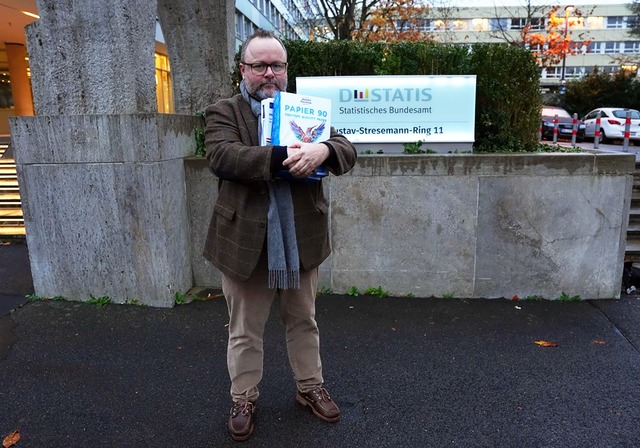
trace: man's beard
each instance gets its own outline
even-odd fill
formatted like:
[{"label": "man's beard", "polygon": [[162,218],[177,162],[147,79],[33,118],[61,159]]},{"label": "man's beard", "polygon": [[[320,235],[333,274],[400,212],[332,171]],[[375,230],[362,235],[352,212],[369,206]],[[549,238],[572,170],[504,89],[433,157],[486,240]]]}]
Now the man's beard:
[{"label": "man's beard", "polygon": [[286,91],[286,84],[287,86],[286,80],[283,85],[275,80],[269,83],[264,84],[272,84],[276,86],[276,90],[270,90],[267,92],[263,86],[264,85],[260,85],[252,95],[255,98],[261,100],[275,97],[276,94],[281,91]]}]

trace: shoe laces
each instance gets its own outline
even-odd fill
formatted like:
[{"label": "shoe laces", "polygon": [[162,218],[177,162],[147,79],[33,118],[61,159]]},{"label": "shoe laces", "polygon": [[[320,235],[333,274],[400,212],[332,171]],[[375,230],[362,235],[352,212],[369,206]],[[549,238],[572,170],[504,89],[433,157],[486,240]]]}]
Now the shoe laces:
[{"label": "shoe laces", "polygon": [[321,402],[324,401],[332,401],[332,400],[328,392],[325,388],[321,387],[311,391],[311,393],[317,401]]},{"label": "shoe laces", "polygon": [[246,416],[252,414],[254,409],[254,403],[247,401],[243,401],[241,402],[234,403],[232,410],[232,416],[235,417],[239,414]]}]

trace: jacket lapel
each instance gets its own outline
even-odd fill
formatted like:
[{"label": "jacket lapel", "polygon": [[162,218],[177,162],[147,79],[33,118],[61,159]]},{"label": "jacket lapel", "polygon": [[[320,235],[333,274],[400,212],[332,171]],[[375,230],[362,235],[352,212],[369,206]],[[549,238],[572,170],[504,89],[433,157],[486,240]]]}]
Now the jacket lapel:
[{"label": "jacket lapel", "polygon": [[250,106],[244,99],[240,94],[239,96],[240,112],[245,123],[245,129],[248,130],[250,139],[250,146],[259,146],[258,129],[258,119],[253,113]]}]

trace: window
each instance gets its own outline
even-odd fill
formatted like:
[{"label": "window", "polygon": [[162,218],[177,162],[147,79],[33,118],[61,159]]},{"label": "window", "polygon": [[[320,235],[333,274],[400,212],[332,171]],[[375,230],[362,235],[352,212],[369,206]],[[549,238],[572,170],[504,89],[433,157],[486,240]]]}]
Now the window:
[{"label": "window", "polygon": [[544,29],[544,19],[538,18],[511,18],[511,25],[510,29],[515,30],[523,30],[527,26],[529,26],[531,30],[540,30]]},{"label": "window", "polygon": [[489,29],[489,23],[488,19],[484,18],[475,18],[477,19],[472,19],[472,27],[473,31],[488,31]]},{"label": "window", "polygon": [[499,18],[501,19],[492,18],[494,19],[490,19],[490,29],[493,30],[504,30],[508,29],[508,19],[504,18]]},{"label": "window", "polygon": [[597,54],[602,53],[602,52],[601,48],[603,43],[602,42],[592,41],[594,42],[590,42],[587,48],[587,53]]},{"label": "window", "polygon": [[244,40],[253,34],[254,30],[254,26],[252,22],[246,17],[244,17],[244,36],[243,40]]},{"label": "window", "polygon": [[167,56],[155,52],[156,85],[156,92],[158,112],[163,113],[172,113],[174,109],[172,89],[169,60]]},{"label": "window", "polygon": [[611,17],[607,17],[607,21],[606,26],[607,29],[621,29],[626,27],[626,17],[622,16],[613,16]]},{"label": "window", "polygon": [[237,10],[236,9],[235,16],[235,30],[236,38],[242,40],[243,40],[243,15]]},{"label": "window", "polygon": [[468,22],[469,21],[465,20],[455,19],[457,20],[454,20],[452,25],[452,29],[456,31],[466,31],[468,28]]},{"label": "window", "polygon": [[433,21],[433,30],[436,31],[446,31],[448,28],[448,24],[444,21],[440,19]]},{"label": "window", "polygon": [[545,20],[542,18],[531,18],[530,21],[531,30],[544,30],[545,28]]},{"label": "window", "polygon": [[640,53],[640,42],[636,41],[626,41],[628,42],[624,42],[624,53]]},{"label": "window", "polygon": [[8,69],[0,69],[0,109],[6,109],[13,108],[14,106],[10,83],[10,78]]},{"label": "window", "polygon": [[585,29],[585,21],[583,17],[576,17],[573,16],[569,17],[569,27],[574,30]]},{"label": "window", "polygon": [[510,29],[515,30],[521,30],[525,28],[527,22],[526,18],[512,18],[511,21],[511,25]]},{"label": "window", "polygon": [[540,53],[543,49],[542,45],[540,44],[536,44],[534,45],[528,45],[527,48],[530,52],[535,53]]},{"label": "window", "polygon": [[586,28],[593,30],[600,29],[604,29],[604,17],[588,17],[586,20]]},{"label": "window", "polygon": [[[612,111],[613,116],[620,119],[625,119],[627,114],[627,109],[623,109],[625,110],[619,109],[621,110],[616,110]],[[630,118],[635,120],[640,118],[640,113],[636,110],[632,109],[628,109],[630,113]]]},{"label": "window", "polygon": [[430,19],[421,19],[420,22],[420,30],[425,31],[431,31],[432,29],[432,23]]},{"label": "window", "polygon": [[605,43],[604,52],[606,54],[611,54],[622,53],[622,42],[607,42]]}]

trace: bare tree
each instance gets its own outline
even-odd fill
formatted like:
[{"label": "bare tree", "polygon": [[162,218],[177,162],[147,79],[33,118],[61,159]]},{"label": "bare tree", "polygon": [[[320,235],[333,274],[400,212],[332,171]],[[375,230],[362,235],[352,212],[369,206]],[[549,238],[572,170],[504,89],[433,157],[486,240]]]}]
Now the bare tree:
[{"label": "bare tree", "polygon": [[434,31],[438,31],[437,40],[444,43],[450,42],[454,40],[453,32],[453,22],[457,17],[460,8],[452,5],[452,0],[428,0],[429,8],[429,17],[432,22],[432,27]]},{"label": "bare tree", "polygon": [[[545,19],[552,7],[548,5],[534,5],[531,0],[527,0],[519,6],[504,6],[499,8],[494,6],[494,23],[495,28],[491,32],[492,37],[502,40],[510,45],[526,47],[526,35],[531,32],[544,29]],[[513,32],[513,21],[517,21],[516,33]]]},{"label": "bare tree", "polygon": [[577,54],[585,49],[590,42],[586,32],[579,30],[584,29],[584,16],[592,14],[592,10],[585,14],[580,9],[567,7],[562,10],[560,6],[534,5],[531,0],[525,0],[522,6],[494,8],[494,14],[492,36],[511,45],[526,48],[534,54],[541,66],[549,66],[560,62],[567,54]]},{"label": "bare tree", "polygon": [[333,34],[334,39],[341,40],[352,40],[355,31],[359,28],[361,24],[367,21],[372,12],[372,10],[381,0],[341,0],[337,1],[325,0],[319,0],[319,5],[321,12]]}]

